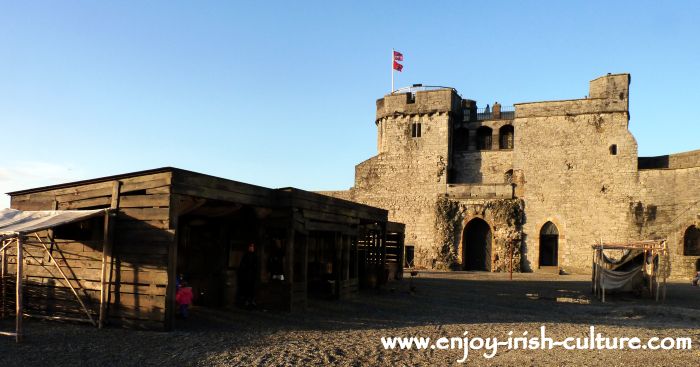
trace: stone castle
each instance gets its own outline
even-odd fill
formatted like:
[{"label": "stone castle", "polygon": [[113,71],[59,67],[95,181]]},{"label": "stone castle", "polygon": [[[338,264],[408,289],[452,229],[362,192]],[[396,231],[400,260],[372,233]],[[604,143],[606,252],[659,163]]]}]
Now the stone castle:
[{"label": "stone castle", "polygon": [[452,88],[416,86],[384,96],[376,102],[377,155],[355,166],[355,185],[347,191],[332,191],[325,194],[388,209],[391,220],[406,223],[406,246],[414,246],[414,265],[421,267],[495,271],[544,271],[578,273],[590,272],[593,256],[591,246],[599,241],[624,241],[667,238],[670,253],[672,277],[688,277],[700,264],[700,150],[657,157],[638,157],[636,140],[628,131],[630,74],[608,74],[590,82],[589,93],[585,99],[520,103],[506,109],[497,103],[489,108],[478,109],[474,100],[464,99]]}]

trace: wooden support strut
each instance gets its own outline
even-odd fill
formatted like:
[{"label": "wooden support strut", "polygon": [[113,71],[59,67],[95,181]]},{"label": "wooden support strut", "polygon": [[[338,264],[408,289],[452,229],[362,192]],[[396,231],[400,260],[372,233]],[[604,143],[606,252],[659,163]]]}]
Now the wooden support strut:
[{"label": "wooden support strut", "polygon": [[[37,234],[37,238],[42,246],[46,252],[50,260],[56,267],[63,278],[66,282],[77,299],[82,308],[88,317],[90,322],[95,326],[97,326],[97,324],[92,317],[90,312],[68,278],[67,277],[51,253],[48,248],[40,238]],[[19,252],[18,255],[18,264],[17,266],[19,270]]]}]

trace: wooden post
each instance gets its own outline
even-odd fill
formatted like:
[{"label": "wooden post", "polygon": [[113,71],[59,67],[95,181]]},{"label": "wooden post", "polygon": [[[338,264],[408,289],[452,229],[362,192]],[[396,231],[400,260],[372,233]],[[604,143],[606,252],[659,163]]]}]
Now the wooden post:
[{"label": "wooden post", "polygon": [[175,317],[177,313],[176,294],[178,248],[180,232],[179,223],[179,219],[181,212],[180,196],[171,194],[169,206],[170,216],[169,215],[170,229],[175,229],[175,234],[168,247],[168,262],[167,266],[168,282],[166,287],[165,312],[165,330],[172,331],[175,327]]},{"label": "wooden post", "polygon": [[304,242],[303,247],[304,245],[302,264],[301,270],[302,274],[301,276],[303,280],[303,305],[304,309],[306,308],[308,296],[308,269],[309,263],[308,259],[309,259],[308,253],[309,249],[309,237],[308,232],[304,237]]},{"label": "wooden post", "polygon": [[398,235],[399,246],[398,253],[398,267],[397,271],[398,271],[400,276],[399,279],[403,279],[403,270],[405,259],[405,232],[403,232]]},{"label": "wooden post", "polygon": [[[649,280],[649,284],[650,294],[653,299],[654,295],[654,286],[653,282],[654,274],[654,268],[653,249],[646,253],[648,254],[646,255],[650,255],[651,260],[652,261],[646,265],[648,265],[647,272],[648,270]],[[645,262],[646,264],[646,259]]]},{"label": "wooden post", "polygon": [[508,241],[510,242],[509,255],[509,264],[510,280],[513,280],[513,254],[514,248],[513,250],[513,245],[512,241]]},{"label": "wooden post", "polygon": [[[652,256],[653,276],[653,284],[655,284],[655,301],[658,302],[659,300],[659,286],[658,277],[659,267],[661,264],[661,260],[659,257],[659,266],[656,266],[654,262],[654,252],[652,252]],[[656,254],[660,257],[658,253]]]},{"label": "wooden post", "polygon": [[[111,219],[112,214],[116,216],[116,213],[106,212],[104,219],[104,227],[101,276],[100,303],[98,328],[102,328],[107,317],[111,279],[111,273],[112,253],[114,233],[114,223]],[[121,181],[115,181],[113,185],[110,209],[117,210],[119,203],[119,196]]]},{"label": "wooden post", "polygon": [[360,283],[359,266],[359,261],[360,263],[359,256],[359,232],[358,234],[354,239],[355,246],[354,247],[354,256],[355,260],[352,266],[354,266],[354,272],[357,282],[358,292],[359,290]]},{"label": "wooden post", "polygon": [[21,342],[22,338],[23,299],[23,260],[23,240],[22,235],[17,237],[16,274],[16,341],[17,343]]},{"label": "wooden post", "polygon": [[343,269],[342,264],[342,236],[340,232],[333,232],[333,240],[334,262],[333,267],[335,275],[335,298],[341,299],[341,285]]},{"label": "wooden post", "polygon": [[345,235],[344,238],[345,240],[343,244],[344,248],[343,259],[343,271],[344,273],[343,280],[349,288],[350,272],[350,255],[351,239],[350,235]]},{"label": "wooden post", "polygon": [[294,301],[294,262],[295,230],[295,214],[293,208],[290,213],[290,218],[285,251],[285,265],[286,269],[284,269],[285,274],[285,283],[289,285],[288,297],[289,301],[287,309],[292,312]]},{"label": "wooden post", "polygon": [[663,295],[662,300],[665,304],[666,296],[666,292],[667,274],[669,270],[669,258],[666,241],[663,241],[664,266],[663,281]]},{"label": "wooden post", "polygon": [[[601,274],[601,278],[602,298],[602,302],[605,303],[605,287],[604,272],[608,269],[603,268]],[[602,260],[604,255],[604,246],[601,238],[600,256],[600,260]]]},{"label": "wooden post", "polygon": [[591,265],[591,292],[596,295],[596,283],[598,280],[595,275],[596,272],[595,263],[596,256],[598,256],[598,252],[594,247],[593,252],[593,261]]},{"label": "wooden post", "polygon": [[3,248],[0,252],[0,256],[2,256],[0,263],[0,294],[1,300],[0,318],[4,319],[6,316],[6,275],[7,271],[6,266],[6,249],[4,245],[6,241],[3,241],[0,245]]},{"label": "wooden post", "polygon": [[104,221],[104,233],[102,254],[101,275],[100,303],[98,327],[103,328],[106,316],[108,298],[107,296],[110,290],[110,278],[112,247],[112,239],[110,227],[111,227],[110,219],[111,213],[106,211]]},{"label": "wooden post", "polygon": [[382,274],[382,278],[385,271],[386,263],[386,254],[387,232],[387,222],[383,222],[380,228],[382,232],[380,241],[381,251]]}]

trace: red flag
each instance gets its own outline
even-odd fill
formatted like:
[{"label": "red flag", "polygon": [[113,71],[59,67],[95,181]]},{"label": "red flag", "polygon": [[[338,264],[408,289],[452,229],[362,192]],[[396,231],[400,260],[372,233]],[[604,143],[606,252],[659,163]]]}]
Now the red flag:
[{"label": "red flag", "polygon": [[393,69],[400,72],[402,71],[403,65],[398,63],[399,62],[394,61],[393,64]]},{"label": "red flag", "polygon": [[401,53],[397,51],[393,51],[393,55],[394,61],[403,61],[403,57],[402,53]]}]

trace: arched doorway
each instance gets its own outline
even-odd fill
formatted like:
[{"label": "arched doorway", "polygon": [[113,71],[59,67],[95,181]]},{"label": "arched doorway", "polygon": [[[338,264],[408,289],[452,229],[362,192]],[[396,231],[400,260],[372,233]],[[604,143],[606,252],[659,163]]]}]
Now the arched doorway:
[{"label": "arched doorway", "polygon": [[558,244],[559,234],[556,225],[550,221],[547,221],[542,227],[540,233],[539,246],[540,244],[539,255],[539,267],[550,266],[558,266]]},{"label": "arched doorway", "polygon": [[473,218],[465,227],[462,240],[463,248],[463,264],[464,270],[470,270],[491,271],[491,250],[492,234],[489,225],[483,219],[477,218]]}]

